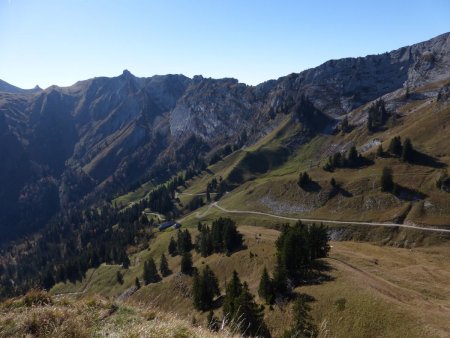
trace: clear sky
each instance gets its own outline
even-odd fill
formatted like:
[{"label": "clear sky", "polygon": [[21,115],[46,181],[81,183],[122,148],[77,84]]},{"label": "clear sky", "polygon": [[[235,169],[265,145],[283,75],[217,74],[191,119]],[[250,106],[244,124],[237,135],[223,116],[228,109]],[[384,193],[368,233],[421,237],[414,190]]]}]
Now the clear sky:
[{"label": "clear sky", "polygon": [[190,76],[201,74],[206,77],[234,77],[245,83],[254,84],[319,65],[329,59],[380,53],[425,40],[450,30],[450,0],[334,1],[312,0],[308,1],[222,0],[162,0],[158,1],[116,0],[0,0],[0,79],[23,88],[33,87],[37,84],[44,88],[54,84],[65,86],[80,80],[96,76],[117,76],[126,68],[139,77],[157,74],[180,73]]}]

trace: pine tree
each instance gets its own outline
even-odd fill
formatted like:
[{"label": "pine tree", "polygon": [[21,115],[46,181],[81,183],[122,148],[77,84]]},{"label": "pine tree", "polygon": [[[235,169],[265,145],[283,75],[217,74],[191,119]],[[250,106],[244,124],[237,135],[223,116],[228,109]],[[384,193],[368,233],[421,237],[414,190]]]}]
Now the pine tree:
[{"label": "pine tree", "polygon": [[183,254],[192,250],[193,247],[192,242],[191,236],[188,230],[187,229],[183,231],[179,230],[178,232],[177,243],[177,249],[178,253],[182,255]]},{"label": "pine tree", "polygon": [[138,277],[136,277],[135,281],[135,285],[136,289],[140,289],[141,287],[141,285]]},{"label": "pine tree", "polygon": [[350,166],[351,167],[356,165],[358,160],[358,153],[355,146],[352,146],[349,151],[347,156],[347,160],[348,166]]},{"label": "pine tree", "polygon": [[288,280],[286,268],[279,261],[275,267],[273,282],[273,286],[274,292],[278,294],[283,295],[287,294],[288,290]]},{"label": "pine tree", "polygon": [[272,281],[270,278],[266,267],[264,267],[263,273],[262,273],[259,285],[258,293],[261,298],[264,299],[267,304],[271,304],[273,302],[274,298],[273,288]]},{"label": "pine tree", "polygon": [[402,154],[402,146],[401,139],[399,136],[395,136],[397,137],[392,138],[389,145],[389,152],[394,155],[399,156]]},{"label": "pine tree", "polygon": [[122,273],[119,271],[117,271],[116,276],[117,282],[122,285],[124,282]]},{"label": "pine tree", "polygon": [[211,234],[209,227],[205,226],[203,226],[199,235],[197,242],[197,248],[200,253],[202,257],[206,257],[210,255],[212,253],[213,249]]},{"label": "pine tree", "polygon": [[242,288],[242,284],[239,278],[238,274],[234,269],[233,274],[231,281],[227,284],[226,291],[223,304],[223,315],[229,319],[235,318],[234,317],[237,309],[236,302],[237,297],[241,294]]},{"label": "pine tree", "polygon": [[177,251],[177,244],[174,239],[175,238],[171,237],[168,248],[168,251],[171,256],[176,256],[178,254]]},{"label": "pine tree", "polygon": [[406,138],[403,145],[402,154],[401,159],[402,157],[402,161],[409,162],[411,162],[413,159],[414,155],[414,151],[411,140],[408,138]]},{"label": "pine tree", "polygon": [[298,185],[302,188],[305,189],[312,181],[310,177],[307,172],[301,173],[300,173],[298,181]]},{"label": "pine tree", "polygon": [[333,176],[330,181],[330,184],[334,189],[337,185],[337,183],[335,179],[334,178]]},{"label": "pine tree", "polygon": [[165,277],[169,275],[170,275],[171,272],[168,265],[168,262],[164,254],[162,254],[160,260],[160,271],[162,276]]},{"label": "pine tree", "polygon": [[305,297],[299,296],[295,301],[293,305],[293,324],[290,330],[286,331],[283,336],[287,338],[292,338],[315,337],[317,334],[316,329],[312,323],[311,317],[309,313],[310,312],[310,308],[306,301]]},{"label": "pine tree", "polygon": [[192,256],[190,252],[186,252],[182,255],[181,266],[181,272],[184,274],[191,275],[193,270],[192,260]]},{"label": "pine tree", "polygon": [[253,295],[249,292],[248,286],[246,282],[244,282],[240,295],[236,298],[235,302],[236,310],[234,316],[234,321],[239,323],[239,327],[242,333],[245,333],[246,335],[264,337],[270,337],[270,334],[264,322],[264,309],[262,306],[258,306],[254,300]]},{"label": "pine tree", "polygon": [[382,172],[381,179],[381,190],[384,192],[393,192],[395,184],[394,184],[393,180],[392,169],[388,167],[384,167]]},{"label": "pine tree", "polygon": [[144,270],[143,277],[145,284],[146,285],[150,283],[155,283],[159,281],[160,277],[157,270],[156,265],[152,257],[149,260],[144,263]]},{"label": "pine tree", "polygon": [[193,284],[193,299],[194,307],[199,310],[205,311],[211,308],[213,304],[214,298],[219,295],[219,288],[217,278],[211,269],[207,265],[204,269],[201,274],[194,273]]}]

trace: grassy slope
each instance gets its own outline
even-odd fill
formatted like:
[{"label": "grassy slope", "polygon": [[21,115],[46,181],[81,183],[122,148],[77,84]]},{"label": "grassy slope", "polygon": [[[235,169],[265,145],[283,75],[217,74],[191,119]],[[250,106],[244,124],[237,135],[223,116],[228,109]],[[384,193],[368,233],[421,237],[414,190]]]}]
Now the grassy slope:
[{"label": "grassy slope", "polygon": [[[229,209],[264,211],[282,215],[342,220],[388,221],[404,215],[406,222],[448,225],[450,218],[449,195],[436,190],[435,183],[441,169],[428,165],[406,164],[392,158],[375,159],[375,164],[358,169],[339,169],[331,174],[320,169],[326,158],[338,149],[347,149],[352,143],[360,147],[375,139],[380,139],[386,150],[392,136],[411,137],[414,147],[448,166],[450,162],[450,106],[445,107],[431,100],[409,102],[398,109],[403,116],[398,124],[384,131],[368,135],[364,126],[355,128],[350,134],[320,135],[297,149],[288,160],[264,173],[246,173],[247,181],[223,197],[219,203]],[[334,242],[330,257],[326,261],[331,267],[329,274],[334,280],[320,284],[300,287],[299,291],[313,296],[316,300],[311,304],[314,321],[332,336],[345,337],[390,336],[444,336],[450,329],[448,325],[450,302],[448,284],[450,269],[444,258],[448,259],[450,252],[448,243],[437,235],[429,236],[413,231],[392,231],[380,228],[369,230],[356,227],[343,229],[352,233],[352,238],[363,240],[376,238],[380,242],[410,246],[412,242],[432,245],[422,249],[399,249],[352,242]],[[249,249],[227,257],[216,255],[203,259],[194,254],[194,260],[197,267],[209,264],[218,275],[221,286],[236,268],[255,294],[262,266],[272,267],[274,260],[273,241],[276,237],[276,231],[266,228],[241,226],[240,230],[245,234]],[[172,232],[163,232],[151,244],[151,249],[131,256],[132,266],[125,274],[125,285],[117,285],[115,276],[118,266],[102,266],[95,271],[90,270],[85,280],[77,285],[59,284],[53,289],[53,293],[84,291],[79,297],[100,293],[113,299],[134,284],[135,277],[141,275],[143,261],[151,255],[157,260],[166,247]],[[296,126],[287,119],[283,125],[252,147],[237,151],[209,167],[207,171],[187,182],[187,187],[179,197],[183,205],[187,204],[194,194],[203,193],[208,181],[215,177],[227,177],[233,169],[240,166],[248,153],[277,149],[296,132]],[[144,287],[127,300],[131,305],[155,306],[169,312],[174,311],[186,318],[193,317],[202,318],[206,315],[193,312],[189,296],[190,278],[174,274],[160,283]],[[402,186],[419,191],[426,195],[426,199],[412,202],[379,191],[379,175],[384,166],[394,167],[394,180]],[[205,206],[181,219],[184,226],[194,226],[200,219],[209,221],[223,214],[217,209]],[[275,333],[281,333],[281,325],[290,315],[290,307],[279,306],[272,311],[266,310],[266,320]],[[321,187],[321,192],[304,192],[297,185],[298,172],[306,170]],[[241,224],[268,226],[276,222],[273,218],[250,215],[232,215]],[[352,197],[339,195],[330,200],[326,198],[332,176]],[[169,265],[174,272],[179,271],[180,257],[169,257]],[[345,306],[335,305],[339,298],[345,298]],[[263,235],[261,239],[255,241],[255,233]],[[375,152],[374,148],[367,151],[366,155]],[[257,255],[250,258],[250,250]],[[439,241],[441,246],[432,246]]]},{"label": "grassy slope", "polygon": [[[354,242],[333,242],[330,257],[324,260],[331,269],[323,273],[331,279],[315,285],[300,286],[297,291],[312,296],[316,300],[311,303],[314,321],[318,325],[325,325],[331,336],[344,337],[363,337],[372,336],[395,337],[401,336],[416,337],[444,336],[450,328],[447,318],[450,314],[450,288],[447,282],[450,277],[450,267],[446,261],[450,254],[450,244],[418,248],[411,250]],[[274,242],[278,235],[277,231],[266,227],[240,226],[239,230],[244,234],[248,248],[227,257],[218,253],[204,259],[194,254],[194,265],[200,269],[207,263],[217,274],[222,291],[225,281],[229,279],[234,268],[238,271],[242,279],[248,282],[252,292],[256,294],[261,271],[264,265],[271,271],[275,262]],[[204,323],[207,315],[194,311],[189,297],[191,278],[178,274],[180,257],[169,257],[169,265],[174,273],[159,283],[142,287],[126,301],[127,307],[156,308],[165,312],[175,313],[189,321],[194,315],[198,323]],[[113,300],[129,287],[133,286],[135,277],[142,274],[143,261],[152,255],[158,262],[162,251],[166,250],[171,231],[158,234],[150,248],[131,257],[132,265],[128,271],[122,270],[125,274],[125,282],[122,286],[116,282],[115,274],[119,267],[101,265],[90,280],[90,270],[86,279],[75,287],[70,284],[59,284],[52,289],[50,293],[72,292],[76,289],[85,293],[72,295],[76,298],[85,298],[100,294]],[[290,317],[290,306],[281,304],[272,310],[266,309],[266,321],[275,334],[280,334],[285,327],[286,319]],[[345,298],[344,308],[335,305],[339,298]],[[216,309],[217,314],[221,315],[221,309]],[[191,228],[194,237],[197,230]]]},{"label": "grassy slope", "polygon": [[[397,110],[403,115],[398,124],[382,132],[368,135],[363,125],[345,135],[320,135],[298,148],[288,161],[262,174],[247,175],[250,179],[221,199],[220,204],[229,209],[262,211],[281,215],[355,221],[391,221],[403,216],[407,222],[435,225],[448,225],[450,218],[450,198],[448,194],[437,189],[435,183],[440,173],[448,168],[450,161],[450,106],[444,106],[431,100],[408,103]],[[331,173],[325,171],[321,168],[328,156],[338,149],[348,149],[352,143],[361,148],[373,139],[381,140],[383,147],[387,150],[391,138],[396,135],[411,139],[415,148],[441,162],[442,168],[428,164],[406,164],[395,158],[375,158],[374,164],[356,169],[338,169]],[[425,194],[425,198],[415,201],[400,199],[393,195],[380,192],[379,181],[382,168],[389,165],[394,171],[394,180],[403,187]],[[247,152],[256,152],[262,149],[274,149],[292,134],[292,130],[284,126],[284,130],[278,130],[267,137],[256,146],[246,149]],[[316,192],[306,192],[297,186],[298,173],[306,170],[322,189]],[[213,166],[211,172],[191,181],[186,192],[204,192],[207,181],[214,175],[220,175]],[[351,197],[340,194],[328,201],[327,195],[331,188],[329,182],[333,176]],[[239,161],[231,161],[243,151],[219,162],[221,175],[239,165]],[[208,219],[219,214],[218,210],[211,210],[205,214],[208,205],[197,211]],[[192,223],[196,220],[195,213],[184,220]],[[365,156],[371,156],[375,151],[375,147],[365,152]],[[255,217],[244,217],[243,222],[250,221]],[[184,203],[192,197],[184,196]]]},{"label": "grassy slope", "polygon": [[[98,337],[152,337],[156,338],[163,337],[185,338],[192,337],[204,338],[223,337],[234,337],[234,335],[228,332],[213,333],[201,326],[194,326],[188,321],[181,319],[174,313],[165,313],[150,307],[145,307],[122,305],[115,304],[101,297],[92,297],[81,300],[74,300],[67,297],[59,297],[50,299],[44,294],[39,294],[38,298],[34,297],[36,301],[27,305],[26,300],[32,296],[26,296],[20,299],[8,301],[0,305],[0,337],[75,337],[79,338]],[[45,299],[46,303],[39,304],[40,299]]]}]

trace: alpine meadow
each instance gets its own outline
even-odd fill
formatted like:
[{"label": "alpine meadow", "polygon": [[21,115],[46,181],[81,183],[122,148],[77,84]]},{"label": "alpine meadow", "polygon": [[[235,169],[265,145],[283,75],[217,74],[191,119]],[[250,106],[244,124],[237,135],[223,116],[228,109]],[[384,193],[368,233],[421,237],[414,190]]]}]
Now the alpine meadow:
[{"label": "alpine meadow", "polygon": [[[323,14],[329,22],[316,29],[312,20],[319,20],[318,5],[285,1],[277,3],[198,1],[108,3],[100,1],[74,3],[44,1],[40,4],[0,0],[0,25],[2,50],[0,75],[26,82],[69,81],[83,69],[110,74],[118,64],[130,69],[146,64],[152,74],[163,65],[177,73],[179,63],[187,73],[140,77],[125,69],[119,76],[92,77],[67,86],[26,89],[0,81],[0,337],[381,337],[450,337],[450,32],[381,54],[334,59],[335,55],[364,51],[363,46],[389,46],[396,36],[415,38],[449,23],[439,19],[450,7],[438,1],[420,5],[429,17],[413,25],[402,13],[415,17],[420,11],[392,5],[399,21],[395,26],[390,13],[386,28],[357,24],[363,12],[371,22],[379,12],[374,5],[345,1],[341,4],[322,3],[332,12]],[[282,60],[291,65],[311,53],[330,61],[257,84],[247,84],[231,77],[205,75],[234,68],[237,75],[280,73]],[[191,75],[191,67],[205,67],[204,75]],[[356,21],[346,20],[336,23],[350,12]],[[317,39],[330,48],[318,48]],[[268,52],[259,51],[261,40]]]}]

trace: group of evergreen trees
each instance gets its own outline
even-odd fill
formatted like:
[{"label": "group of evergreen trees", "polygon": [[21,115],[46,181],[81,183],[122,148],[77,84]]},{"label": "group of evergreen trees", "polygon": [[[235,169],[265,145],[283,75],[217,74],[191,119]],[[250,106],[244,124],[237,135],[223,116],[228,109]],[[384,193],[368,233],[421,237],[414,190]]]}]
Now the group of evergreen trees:
[{"label": "group of evergreen trees", "polygon": [[341,168],[345,167],[352,168],[362,164],[364,159],[361,154],[358,153],[355,146],[352,146],[349,150],[346,155],[339,152],[335,153],[333,156],[329,156],[327,163],[322,168],[327,171],[332,171],[336,168]]},{"label": "group of evergreen trees", "polygon": [[371,132],[375,131],[378,128],[384,125],[388,119],[389,115],[386,109],[384,100],[380,99],[371,105],[368,112],[367,127],[367,129]]},{"label": "group of evergreen trees", "polygon": [[216,201],[220,199],[223,194],[229,189],[229,187],[225,180],[224,181],[220,175],[218,179],[214,177],[211,181],[210,180],[207,184],[206,189],[206,198],[208,202],[211,201],[211,193],[215,193],[215,199]]},{"label": "group of evergreen trees", "polygon": [[210,310],[213,305],[215,297],[219,296],[220,292],[217,278],[207,264],[201,273],[194,273],[193,279],[192,294],[194,307],[198,310],[203,311]]},{"label": "group of evergreen trees", "polygon": [[397,137],[392,138],[389,145],[389,151],[391,155],[395,156],[400,157],[402,161],[407,162],[413,162],[415,158],[415,153],[416,153],[413,147],[411,140],[408,138],[406,138],[402,146],[402,142],[400,136],[395,136]]},{"label": "group of evergreen trees", "polygon": [[214,220],[211,228],[206,225],[199,224],[199,229],[200,233],[197,238],[196,243],[196,250],[200,253],[202,257],[206,257],[215,252],[217,253],[222,252],[229,254],[241,248],[243,244],[243,239],[241,234],[237,231],[236,224],[232,219],[219,217],[221,218]]},{"label": "group of evergreen trees", "polygon": [[[143,274],[143,278],[145,285],[159,282],[162,278],[160,276],[165,277],[171,274],[168,264],[168,262],[164,254],[162,254],[160,260],[159,269],[159,273],[158,271],[155,262],[153,258],[149,258],[148,260],[144,262]],[[141,287],[138,278],[136,282],[136,287]]]},{"label": "group of evergreen trees", "polygon": [[[254,297],[250,292],[247,283],[242,283],[237,272],[233,271],[232,277],[230,281],[226,286],[226,290],[223,302],[223,321],[234,331],[240,332],[246,336],[270,337],[270,333],[264,322],[264,307],[259,305],[255,301]],[[201,273],[194,273],[193,279],[192,296],[193,304],[196,309],[202,311],[211,311],[208,316],[208,327],[213,330],[218,328],[218,321],[213,315],[212,311],[216,297],[220,296],[220,290],[217,278],[207,264]]]},{"label": "group of evergreen trees", "polygon": [[131,207],[120,211],[108,205],[98,208],[81,211],[75,208],[67,209],[65,213],[56,217],[41,231],[41,235],[33,240],[33,245],[27,250],[17,253],[14,264],[5,263],[5,268],[0,277],[0,298],[24,292],[30,287],[39,286],[49,290],[55,283],[69,281],[74,282],[82,279],[89,268],[96,268],[102,263],[119,264],[126,269],[131,264],[126,251],[129,245],[137,245],[143,248],[151,237],[151,233],[146,230],[147,226],[141,222],[142,211],[144,210],[144,203],[138,203]]},{"label": "group of evergreen trees", "polygon": [[302,189],[306,189],[312,182],[312,180],[308,173],[306,172],[302,172],[299,174],[299,178],[297,183]]},{"label": "group of evergreen trees", "polygon": [[183,230],[179,230],[177,233],[177,241],[171,236],[168,247],[168,251],[171,256],[182,255],[181,266],[181,273],[191,275],[193,271],[192,260],[192,256],[190,252],[193,248],[192,240],[190,232],[187,229]]},{"label": "group of evergreen trees", "polygon": [[176,240],[172,237],[171,237],[169,242],[168,251],[171,256],[182,255],[187,252],[191,251],[193,248],[192,240],[191,235],[188,229],[184,229],[186,230],[178,230],[177,234],[177,238]]},{"label": "group of evergreen trees", "polygon": [[259,288],[259,294],[268,304],[272,303],[277,295],[285,295],[289,290],[289,280],[294,283],[298,278],[306,276],[309,270],[313,261],[319,258],[326,257],[330,248],[328,242],[329,240],[327,230],[323,225],[318,226],[313,224],[309,226],[305,225],[298,221],[294,226],[284,225],[282,232],[276,242],[277,254],[277,262],[274,273],[273,279],[271,279],[266,268],[264,268],[261,278]]}]

